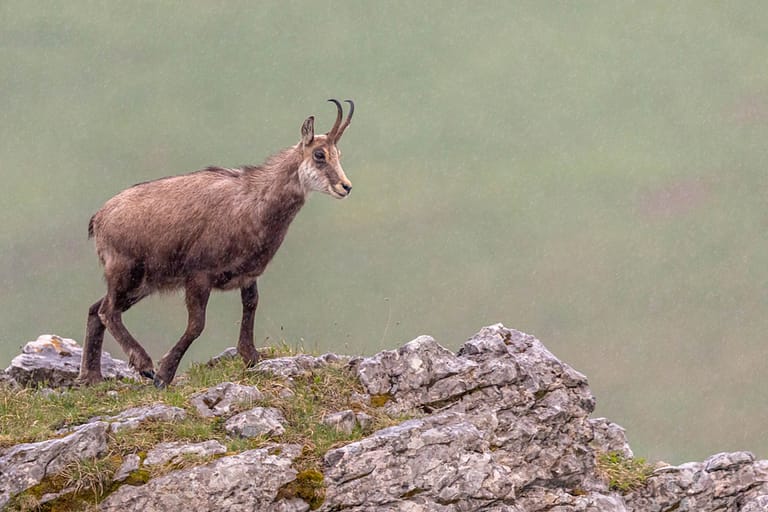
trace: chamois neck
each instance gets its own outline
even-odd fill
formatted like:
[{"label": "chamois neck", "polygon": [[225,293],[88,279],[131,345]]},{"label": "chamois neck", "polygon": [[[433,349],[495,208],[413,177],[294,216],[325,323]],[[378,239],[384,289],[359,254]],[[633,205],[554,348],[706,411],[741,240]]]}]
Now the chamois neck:
[{"label": "chamois neck", "polygon": [[261,166],[244,166],[243,170],[251,183],[252,188],[259,191],[268,198],[277,200],[294,199],[301,196],[302,202],[306,198],[307,192],[299,179],[299,169],[302,159],[299,148],[295,145],[270,156]]}]

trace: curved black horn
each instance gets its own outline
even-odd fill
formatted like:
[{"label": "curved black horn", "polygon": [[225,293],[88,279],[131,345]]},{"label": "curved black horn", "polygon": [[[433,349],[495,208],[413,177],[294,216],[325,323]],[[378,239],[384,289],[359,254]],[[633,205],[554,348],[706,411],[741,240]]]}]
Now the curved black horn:
[{"label": "curved black horn", "polygon": [[350,104],[350,109],[346,119],[343,124],[339,127],[338,131],[335,137],[337,141],[340,138],[347,127],[350,123],[354,112],[354,103],[351,99],[343,100]]},{"label": "curved black horn", "polygon": [[327,132],[327,136],[332,140],[337,137],[337,132],[341,123],[343,112],[342,107],[339,101],[335,99],[328,99],[327,101],[331,102],[335,104],[337,108],[337,117],[335,122],[332,128]]}]

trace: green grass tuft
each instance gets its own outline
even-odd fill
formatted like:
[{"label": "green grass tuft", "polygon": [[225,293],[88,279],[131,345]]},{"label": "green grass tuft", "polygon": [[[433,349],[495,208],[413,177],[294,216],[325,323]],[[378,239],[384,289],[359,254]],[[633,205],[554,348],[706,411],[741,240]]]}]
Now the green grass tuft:
[{"label": "green grass tuft", "polygon": [[597,468],[599,473],[608,481],[609,489],[616,491],[624,494],[643,486],[653,471],[653,467],[643,458],[634,458],[628,457],[618,451],[612,451],[598,455],[597,460]]}]

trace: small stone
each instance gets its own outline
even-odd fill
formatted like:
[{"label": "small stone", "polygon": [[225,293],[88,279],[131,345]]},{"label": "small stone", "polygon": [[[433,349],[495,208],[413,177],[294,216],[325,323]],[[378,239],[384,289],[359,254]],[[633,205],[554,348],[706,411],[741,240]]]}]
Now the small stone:
[{"label": "small stone", "polygon": [[210,417],[223,416],[229,414],[233,408],[239,405],[243,405],[249,407],[256,401],[263,399],[263,394],[255,387],[242,385],[230,382],[224,382],[192,396],[189,402],[195,406],[200,415],[204,417]]},{"label": "small stone", "polygon": [[355,416],[358,424],[360,425],[361,429],[366,430],[373,424],[374,418],[370,415],[363,412],[358,412]]},{"label": "small stone", "polygon": [[76,491],[76,487],[72,486],[61,490],[61,491],[50,493],[46,493],[41,496],[39,500],[39,505],[41,505],[58,499],[61,497]]},{"label": "small stone", "polygon": [[272,408],[257,407],[236,415],[229,419],[225,424],[225,431],[230,435],[238,436],[247,438],[261,436],[278,436],[285,433],[285,429],[283,425],[285,420],[282,414],[278,409]]},{"label": "small stone", "polygon": [[343,356],[333,353],[327,353],[318,357],[317,359],[321,360],[327,364],[330,364],[345,361],[350,358],[347,356]]},{"label": "small stone", "polygon": [[47,388],[42,388],[36,391],[40,394],[40,395],[46,398],[51,398],[56,396],[59,394],[56,390],[49,388],[45,387]]},{"label": "small stone", "polygon": [[233,359],[238,356],[237,347],[229,347],[212,358],[207,362],[207,366],[212,367],[224,360]]},{"label": "small stone", "polygon": [[140,466],[141,460],[139,456],[135,454],[130,454],[124,457],[122,464],[119,469],[115,473],[112,479],[116,482],[121,482],[128,478],[132,472],[138,470]]},{"label": "small stone", "polygon": [[348,434],[352,433],[357,423],[357,419],[353,410],[346,410],[326,415],[323,421],[323,423],[341,432]]}]

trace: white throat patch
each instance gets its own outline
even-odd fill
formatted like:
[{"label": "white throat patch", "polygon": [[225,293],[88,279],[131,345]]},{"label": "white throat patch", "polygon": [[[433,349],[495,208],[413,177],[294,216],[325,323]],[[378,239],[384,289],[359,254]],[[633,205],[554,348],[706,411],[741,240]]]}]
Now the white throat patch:
[{"label": "white throat patch", "polygon": [[307,194],[312,191],[318,191],[323,192],[327,189],[328,185],[327,181],[324,176],[320,175],[310,161],[303,161],[298,168],[299,179]]}]

